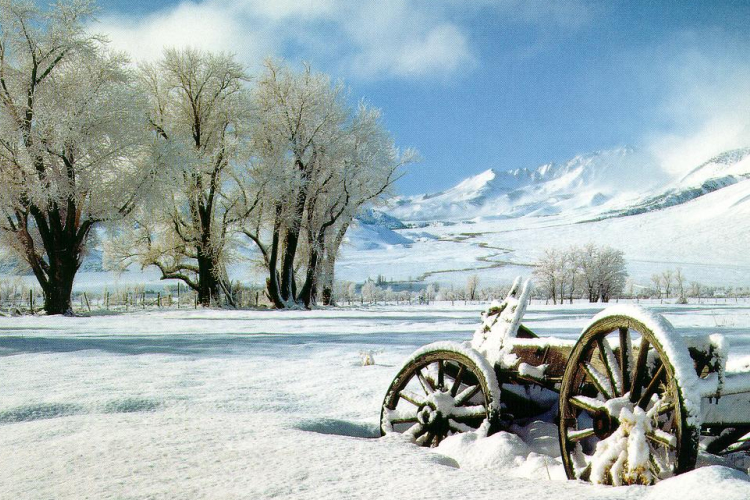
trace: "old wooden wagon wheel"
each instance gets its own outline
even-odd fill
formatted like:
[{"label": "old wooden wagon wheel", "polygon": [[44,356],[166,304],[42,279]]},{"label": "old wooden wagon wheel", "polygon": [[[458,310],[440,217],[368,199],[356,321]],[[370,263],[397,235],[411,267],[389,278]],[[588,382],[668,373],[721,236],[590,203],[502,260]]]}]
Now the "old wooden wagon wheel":
[{"label": "old wooden wagon wheel", "polygon": [[561,384],[559,433],[563,462],[569,478],[607,484],[652,484],[661,479],[692,469],[696,463],[699,425],[695,420],[696,398],[684,388],[693,386],[695,374],[686,348],[667,321],[660,317],[653,317],[636,309],[638,318],[623,314],[599,315],[583,333],[571,353]]},{"label": "old wooden wagon wheel", "polygon": [[424,347],[415,352],[396,375],[387,392],[381,409],[381,435],[396,432],[409,436],[418,444],[424,446],[436,446],[448,435],[464,432],[479,431],[488,434],[493,431],[499,410],[500,392],[494,373],[487,360],[474,350],[461,344],[449,342],[438,342]]}]

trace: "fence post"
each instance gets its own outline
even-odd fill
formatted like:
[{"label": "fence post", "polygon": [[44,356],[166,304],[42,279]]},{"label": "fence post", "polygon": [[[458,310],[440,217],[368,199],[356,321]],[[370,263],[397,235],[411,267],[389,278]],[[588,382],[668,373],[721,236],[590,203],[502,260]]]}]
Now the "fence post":
[{"label": "fence post", "polygon": [[159,308],[161,308],[161,294],[159,291],[157,294],[157,303]]},{"label": "fence post", "polygon": [[89,313],[91,312],[90,302],[89,301],[86,292],[83,292],[83,297],[85,300],[86,305]]},{"label": "fence post", "polygon": [[180,287],[180,283],[178,280],[177,287],[177,307],[179,310],[180,306],[180,294],[181,292]]},{"label": "fence post", "polygon": [[34,314],[33,292],[33,289],[30,289],[29,292],[29,307],[31,314]]}]

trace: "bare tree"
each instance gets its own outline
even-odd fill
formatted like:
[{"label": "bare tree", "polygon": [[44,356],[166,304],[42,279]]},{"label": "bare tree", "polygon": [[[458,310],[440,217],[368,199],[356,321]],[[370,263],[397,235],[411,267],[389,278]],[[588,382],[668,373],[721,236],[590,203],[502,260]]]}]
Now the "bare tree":
[{"label": "bare tree", "polygon": [[666,269],[668,270],[663,271],[661,275],[663,291],[664,291],[665,298],[669,299],[672,293],[673,279],[673,271],[670,269]]},{"label": "bare tree", "polygon": [[663,283],[661,274],[656,273],[651,276],[651,281],[653,285],[654,291],[657,295],[657,298],[662,299],[662,287]]},{"label": "bare tree", "polygon": [[476,299],[477,291],[479,284],[479,277],[476,273],[467,278],[466,287],[466,292],[467,300],[472,301]]},{"label": "bare tree", "polygon": [[593,244],[589,244],[581,249],[574,246],[564,250],[546,249],[542,258],[537,262],[534,273],[542,286],[538,287],[556,304],[559,297],[560,304],[566,298],[572,302],[583,287],[590,302],[607,302],[614,296],[621,294],[625,288],[628,274],[626,268],[623,252],[609,247],[599,247]]},{"label": "bare tree", "polygon": [[124,56],[108,51],[102,38],[86,33],[84,25],[93,8],[87,1],[59,2],[42,11],[29,1],[0,0],[0,178],[0,231],[15,254],[31,268],[44,293],[44,308],[48,314],[71,314],[71,295],[74,278],[81,264],[93,226],[123,217],[132,211],[139,198],[147,195],[156,171],[142,161],[149,144],[141,99],[133,85],[134,80]]},{"label": "bare tree", "polygon": [[[265,186],[260,209],[246,223],[242,232],[258,246],[268,271],[267,294],[277,308],[308,306],[316,301],[318,287],[324,286],[324,303],[331,302],[335,258],[345,234],[359,207],[384,195],[397,178],[397,170],[410,155],[401,155],[380,123],[380,113],[362,104],[354,114],[344,101],[344,86],[340,83],[333,84],[326,75],[314,72],[308,67],[299,73],[269,60],[253,91],[255,116],[253,122],[253,157],[249,167],[253,181]],[[298,290],[295,270],[304,270],[304,277]]]},{"label": "bare tree", "polygon": [[602,302],[606,303],[614,296],[620,295],[625,288],[628,275],[626,268],[623,252],[609,247],[601,247],[598,253],[598,266],[600,270],[600,298]]},{"label": "bare tree", "polygon": [[229,247],[239,222],[244,220],[258,204],[258,189],[252,194],[239,190],[236,166],[244,157],[249,106],[245,84],[248,78],[242,66],[229,55],[208,53],[190,49],[169,49],[158,63],[141,65],[140,72],[142,87],[150,102],[150,122],[153,132],[171,152],[172,177],[165,186],[163,195],[134,215],[133,224],[114,239],[110,249],[120,267],[137,261],[142,267],[154,266],[161,270],[161,279],[180,279],[198,293],[198,300],[203,305],[219,304],[219,293],[223,290],[229,304],[234,305],[231,285],[226,272],[226,264],[230,257]]},{"label": "bare tree", "polygon": [[678,267],[675,272],[674,278],[675,284],[677,288],[678,298],[679,303],[687,303],[685,289],[686,278],[682,272],[681,268]]},{"label": "bare tree", "polygon": [[542,258],[535,263],[534,274],[538,283],[538,289],[546,294],[548,298],[552,298],[553,304],[557,304],[557,295],[558,291],[561,287],[560,281],[561,281],[560,271],[562,264],[563,257],[560,251],[553,249],[545,249]]}]

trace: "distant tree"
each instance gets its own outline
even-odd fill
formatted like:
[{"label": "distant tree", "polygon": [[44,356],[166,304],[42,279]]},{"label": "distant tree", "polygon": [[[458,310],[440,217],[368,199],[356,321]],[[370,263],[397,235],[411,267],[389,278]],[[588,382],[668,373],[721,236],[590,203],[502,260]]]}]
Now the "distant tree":
[{"label": "distant tree", "polygon": [[665,298],[669,299],[672,293],[673,279],[674,278],[672,269],[667,269],[663,271],[661,276],[662,280],[662,285],[665,297]]},{"label": "distant tree", "polygon": [[553,249],[545,249],[543,255],[536,263],[534,269],[534,274],[538,284],[538,288],[546,293],[547,297],[552,298],[553,304],[557,304],[557,294],[560,287],[561,278],[560,273],[563,258],[560,251]]},{"label": "distant tree", "polygon": [[678,300],[681,303],[687,303],[685,286],[686,278],[682,272],[681,268],[678,267],[675,272],[674,278],[675,284],[677,288]]},{"label": "distant tree", "polygon": [[662,276],[656,273],[651,275],[651,282],[653,286],[654,291],[658,299],[662,299],[662,284],[663,286]]},{"label": "distant tree", "polygon": [[378,296],[379,288],[373,281],[367,280],[362,286],[360,292],[364,301],[366,301],[371,304],[376,301]]},{"label": "distant tree", "polygon": [[589,302],[593,303],[598,301],[600,292],[600,288],[599,284],[600,276],[598,253],[598,249],[593,243],[589,243],[578,251],[578,263],[583,286],[588,296]]},{"label": "distant tree", "polygon": [[135,88],[133,75],[124,56],[108,50],[103,38],[87,33],[84,28],[92,11],[91,3],[84,1],[62,1],[43,9],[30,2],[17,0],[1,0],[0,5],[0,222],[0,232],[15,255],[29,266],[43,290],[45,311],[49,314],[72,314],[71,297],[73,283],[95,226],[120,219],[131,212],[141,198],[149,195],[157,169],[142,160],[150,146],[145,120],[145,103]]},{"label": "distant tree", "polygon": [[466,292],[467,300],[471,301],[475,300],[477,296],[477,292],[479,284],[479,277],[476,273],[467,277],[466,288]]},{"label": "distant tree", "polygon": [[609,302],[612,297],[621,295],[626,285],[628,275],[623,252],[609,247],[601,247],[598,253],[598,266],[600,270],[600,300],[605,303]]}]

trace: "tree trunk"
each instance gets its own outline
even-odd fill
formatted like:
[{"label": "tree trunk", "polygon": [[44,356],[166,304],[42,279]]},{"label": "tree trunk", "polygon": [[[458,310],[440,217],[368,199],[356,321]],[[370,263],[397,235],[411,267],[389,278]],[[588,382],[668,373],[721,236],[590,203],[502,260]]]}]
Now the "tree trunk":
[{"label": "tree trunk", "polygon": [[[79,268],[82,251],[93,221],[87,220],[82,222],[74,201],[70,199],[66,205],[64,212],[54,203],[44,211],[32,204],[27,205],[29,212],[17,212],[18,222],[16,230],[19,239],[25,250],[25,256],[43,291],[45,312],[51,315],[56,314],[73,315],[71,297],[74,279]],[[28,213],[32,215],[36,229],[39,233],[44,250],[41,256],[37,251],[29,229]]]},{"label": "tree trunk", "polygon": [[336,298],[334,294],[335,268],[335,263],[338,252],[347,231],[351,223],[351,219],[345,219],[345,221],[338,230],[331,246],[327,248],[322,260],[323,262],[319,269],[319,274],[323,276],[319,281],[319,287],[321,291],[321,300],[324,305],[335,305]]},{"label": "tree trunk", "polygon": [[321,301],[323,305],[331,306],[335,305],[335,299],[333,291],[334,283],[334,278],[335,260],[329,256],[327,256],[323,259],[323,263],[320,267],[320,281]]},{"label": "tree trunk", "polygon": [[280,290],[280,278],[277,268],[280,232],[280,221],[282,209],[281,205],[277,205],[276,210],[271,247],[269,254],[268,268],[269,274],[266,285],[268,297],[277,309],[281,309],[285,308],[285,302],[282,297]]},{"label": "tree trunk", "polygon": [[284,301],[296,301],[297,299],[295,292],[294,263],[298,246],[300,233],[308,194],[307,189],[308,174],[306,169],[300,160],[296,160],[296,166],[301,171],[302,183],[296,198],[292,221],[285,229],[283,248],[284,253],[281,266],[281,296]]},{"label": "tree trunk", "polygon": [[220,296],[219,292],[220,288],[215,262],[211,255],[206,255],[199,247],[197,260],[199,269],[198,278],[198,300],[201,305],[205,307],[209,307],[213,304],[220,305]]},{"label": "tree trunk", "polygon": [[76,263],[78,258],[70,255],[62,256],[58,254],[50,264],[50,273],[48,277],[46,286],[43,286],[44,302],[44,310],[49,315],[53,315],[60,314],[68,316],[73,316],[71,297],[74,279],[78,267]]}]

